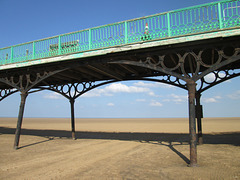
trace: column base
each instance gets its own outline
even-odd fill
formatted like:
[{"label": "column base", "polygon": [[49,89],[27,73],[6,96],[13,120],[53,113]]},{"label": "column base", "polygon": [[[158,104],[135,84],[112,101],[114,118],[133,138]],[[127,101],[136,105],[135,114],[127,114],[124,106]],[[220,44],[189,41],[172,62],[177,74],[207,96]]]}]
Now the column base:
[{"label": "column base", "polygon": [[202,137],[198,137],[198,145],[203,145],[203,138]]},{"label": "column base", "polygon": [[191,164],[192,163],[188,164],[188,167],[199,167],[197,163],[193,163]]}]

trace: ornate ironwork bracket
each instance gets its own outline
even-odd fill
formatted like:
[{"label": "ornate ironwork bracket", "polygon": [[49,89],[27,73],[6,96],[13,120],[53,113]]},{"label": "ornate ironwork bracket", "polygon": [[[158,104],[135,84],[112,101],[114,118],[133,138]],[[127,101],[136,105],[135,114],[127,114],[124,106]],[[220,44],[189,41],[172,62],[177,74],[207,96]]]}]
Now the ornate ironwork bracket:
[{"label": "ornate ironwork bracket", "polygon": [[66,98],[70,100],[72,99],[76,99],[77,98],[84,93],[94,88],[95,87],[94,82],[83,82],[79,83],[75,83],[62,85],[57,85],[41,86],[36,89],[44,90],[48,90],[53,91],[62,95]]},{"label": "ornate ironwork bracket", "polygon": [[49,77],[53,75],[62,71],[66,70],[67,69],[62,69],[57,71],[49,72],[45,71],[43,74],[37,73],[36,72],[34,77],[33,75],[34,73],[22,75],[14,76],[16,77],[12,76],[10,78],[6,77],[4,78],[0,78],[0,81],[16,89],[21,92],[27,92],[35,86],[40,82]]},{"label": "ornate ironwork bracket", "polygon": [[240,71],[238,72],[235,70],[216,70],[218,71],[214,71],[205,76],[200,79],[197,88],[197,92],[200,93],[201,93],[212,87],[217,85],[221,83],[236,77],[239,76],[240,76]]},{"label": "ornate ironwork bracket", "polygon": [[30,90],[40,82],[49,77],[55,74],[65,70],[66,69],[63,69],[59,70],[51,72],[46,72],[46,70],[43,74],[37,73],[36,72],[34,77],[33,78],[34,73],[22,75],[21,74],[19,75],[11,76],[10,78],[6,77],[4,78],[0,78],[0,81],[14,88],[10,90],[1,90],[1,100],[6,97],[15,92],[20,91],[21,95],[21,101],[19,111],[17,126],[15,134],[14,148],[17,149],[18,149],[20,135],[21,133],[21,128],[23,117],[24,110],[26,99],[28,95],[29,90]]},{"label": "ornate ironwork bracket", "polygon": [[0,101],[1,101],[7,97],[17,92],[18,92],[18,90],[13,88],[11,89],[0,89]]}]

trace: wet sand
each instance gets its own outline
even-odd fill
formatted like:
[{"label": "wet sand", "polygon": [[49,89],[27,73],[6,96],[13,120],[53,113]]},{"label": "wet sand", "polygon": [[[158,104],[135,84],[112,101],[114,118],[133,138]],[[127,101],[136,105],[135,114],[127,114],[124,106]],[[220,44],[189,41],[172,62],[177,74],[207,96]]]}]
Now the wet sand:
[{"label": "wet sand", "polygon": [[76,119],[76,134],[77,140],[71,140],[71,131],[70,118],[25,118],[22,127],[22,133],[18,150],[13,149],[14,136],[16,125],[16,118],[0,118],[0,179],[240,179],[240,118],[203,118],[204,145],[198,145],[198,163],[199,167],[193,168],[186,167],[189,162],[189,153],[188,118],[147,119]]}]

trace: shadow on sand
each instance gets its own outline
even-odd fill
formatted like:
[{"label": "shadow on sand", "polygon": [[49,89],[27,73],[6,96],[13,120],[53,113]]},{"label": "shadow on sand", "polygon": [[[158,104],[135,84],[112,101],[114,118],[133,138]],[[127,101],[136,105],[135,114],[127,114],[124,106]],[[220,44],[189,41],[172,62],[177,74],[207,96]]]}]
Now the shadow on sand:
[{"label": "shadow on sand", "polygon": [[[116,140],[137,141],[143,143],[149,143],[159,145],[163,145],[168,147],[188,164],[189,164],[190,160],[185,156],[174,148],[173,146],[182,145],[189,145],[189,134],[179,133],[148,133],[114,132],[95,132],[79,131],[75,133],[77,139],[101,139]],[[23,148],[53,140],[56,138],[71,138],[71,132],[62,130],[40,130],[22,129],[21,134],[26,135],[39,136],[47,138],[47,140],[42,141],[27,145],[18,148]],[[240,146],[240,132],[233,132],[231,133],[206,134],[203,135],[204,140],[204,144],[228,144],[236,146]],[[10,128],[0,127],[0,135],[5,134],[15,134],[15,128]]]}]

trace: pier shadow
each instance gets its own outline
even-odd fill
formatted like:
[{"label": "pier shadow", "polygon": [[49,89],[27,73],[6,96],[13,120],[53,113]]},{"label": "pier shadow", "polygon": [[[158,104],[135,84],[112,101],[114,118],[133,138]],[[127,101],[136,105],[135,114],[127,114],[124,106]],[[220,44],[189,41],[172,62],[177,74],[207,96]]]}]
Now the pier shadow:
[{"label": "pier shadow", "polygon": [[39,144],[53,140],[55,139],[53,138],[47,138],[49,139],[45,140],[33,143],[29,144],[19,147],[17,148],[20,149],[28,147]]},{"label": "pier shadow", "polygon": [[[130,140],[142,142],[146,141],[171,142],[188,143],[189,141],[189,134],[185,133],[158,133],[130,132],[97,132],[81,131],[77,131],[76,134],[76,138],[79,139],[97,139],[120,140]],[[230,132],[228,133],[205,134],[203,134],[204,142],[204,144],[228,144],[236,146],[240,146],[240,132]],[[71,133],[70,131],[60,130],[48,130],[28,129],[22,129],[21,131],[21,135],[30,135],[44,137],[49,138],[54,137],[63,138],[67,138],[71,139]],[[0,127],[0,135],[7,134],[15,134],[15,128],[12,128]]]},{"label": "pier shadow", "polygon": [[[132,132],[134,133],[128,132],[95,132],[79,131],[75,133],[77,139],[99,139],[114,140],[137,141],[143,143],[148,143],[165,146],[169,147],[169,148],[188,164],[189,164],[190,160],[184,155],[175,148],[176,146],[181,145],[189,145],[189,134],[183,133],[140,133]],[[21,147],[19,149],[24,148],[49,141],[59,138],[67,138],[71,139],[71,132],[62,130],[44,130],[22,129],[21,135],[27,135],[38,136],[47,138],[46,140],[30,144]],[[227,144],[236,146],[240,146],[240,132],[232,132],[230,133],[206,134],[203,135],[204,140],[204,144]],[[10,128],[0,127],[0,134],[15,134],[15,128]]]}]

